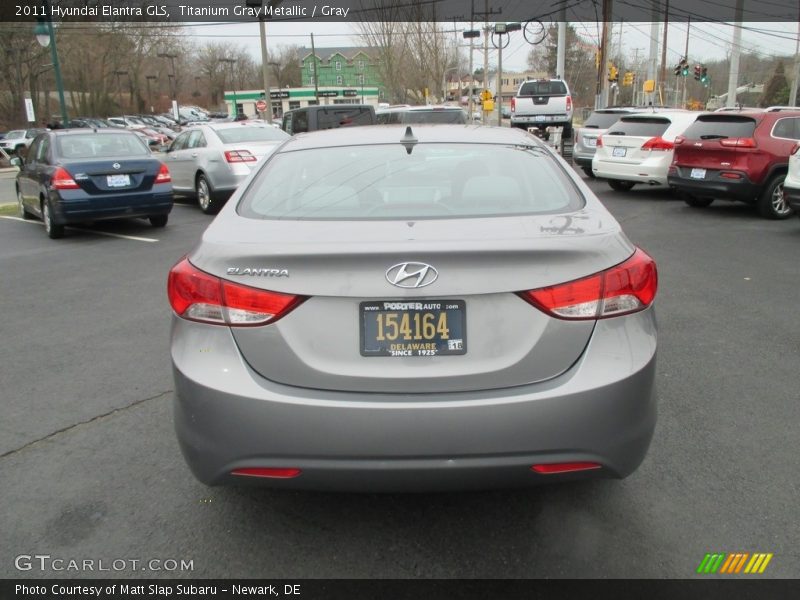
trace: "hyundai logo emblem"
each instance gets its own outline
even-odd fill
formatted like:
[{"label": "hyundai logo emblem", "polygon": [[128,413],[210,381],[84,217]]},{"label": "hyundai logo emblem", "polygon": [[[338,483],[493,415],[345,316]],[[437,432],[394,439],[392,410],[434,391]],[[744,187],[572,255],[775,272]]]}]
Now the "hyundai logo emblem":
[{"label": "hyundai logo emblem", "polygon": [[438,271],[432,266],[428,264],[419,262],[405,262],[394,265],[386,271],[386,278],[389,283],[395,286],[403,288],[419,288],[427,286],[435,282],[438,277]]}]

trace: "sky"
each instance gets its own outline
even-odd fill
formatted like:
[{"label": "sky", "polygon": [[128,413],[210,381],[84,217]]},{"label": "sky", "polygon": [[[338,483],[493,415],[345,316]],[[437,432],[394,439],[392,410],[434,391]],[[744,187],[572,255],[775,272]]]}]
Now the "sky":
[{"label": "sky", "polygon": [[[745,23],[742,33],[742,51],[755,52],[764,57],[779,55],[793,56],[796,50],[798,31],[798,23]],[[733,35],[733,26],[726,24],[703,23],[691,25],[689,49],[689,63],[707,61],[724,58],[729,53]],[[196,23],[186,28],[186,34],[198,42],[218,40],[231,42],[244,47],[256,60],[260,60],[260,45],[258,23],[216,24],[204,24]],[[615,48],[620,42],[620,29],[624,56],[633,56],[637,48],[641,57],[648,55],[650,44],[650,23],[615,23],[612,43]],[[357,27],[351,23],[322,23],[316,22],[313,29],[316,47],[353,46],[362,45]],[[310,47],[309,24],[300,22],[274,22],[267,24],[268,49],[284,45],[300,45]],[[511,34],[510,45],[503,52],[503,70],[526,70],[528,52],[531,48],[520,31]],[[668,28],[667,63],[671,66],[683,57],[686,40],[686,23],[671,23]],[[600,33],[601,24],[593,23],[573,23],[579,34],[589,43],[596,43]],[[457,23],[455,34],[452,24],[442,23],[442,27],[451,35],[461,35],[461,30],[470,28],[468,23]],[[490,65],[497,65],[497,52],[492,50],[490,45]],[[476,66],[482,65],[482,53],[476,52],[473,60]],[[659,23],[659,40],[663,34],[663,23]]]}]

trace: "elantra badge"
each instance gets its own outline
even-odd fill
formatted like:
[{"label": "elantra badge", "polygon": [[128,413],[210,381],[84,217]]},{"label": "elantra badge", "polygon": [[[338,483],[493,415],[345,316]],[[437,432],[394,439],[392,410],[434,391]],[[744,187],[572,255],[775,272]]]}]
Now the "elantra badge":
[{"label": "elantra badge", "polygon": [[386,271],[386,278],[389,283],[397,287],[414,289],[427,286],[435,282],[438,277],[438,271],[432,266],[428,264],[419,262],[405,262],[394,265]]}]

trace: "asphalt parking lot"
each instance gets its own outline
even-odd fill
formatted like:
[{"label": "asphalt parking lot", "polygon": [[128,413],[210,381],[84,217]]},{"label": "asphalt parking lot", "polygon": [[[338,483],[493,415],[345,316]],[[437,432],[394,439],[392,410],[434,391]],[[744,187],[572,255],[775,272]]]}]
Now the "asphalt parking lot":
[{"label": "asphalt parking lot", "polygon": [[[766,222],[747,206],[717,202],[708,209],[692,209],[663,189],[637,188],[627,193],[612,192],[603,182],[589,182],[632,239],[658,261],[660,286],[656,305],[660,328],[658,373],[659,423],[648,457],[636,473],[624,481],[600,481],[513,491],[427,495],[372,495],[288,493],[264,490],[208,488],[195,481],[182,460],[172,429],[169,351],[170,311],[165,292],[167,269],[193,247],[210,219],[188,201],[177,204],[166,228],[157,231],[141,220],[68,230],[63,240],[48,240],[40,223],[0,217],[0,377],[3,417],[0,421],[0,578],[57,576],[355,578],[692,577],[707,552],[767,552],[775,555],[762,577],[800,577],[797,510],[800,482],[796,459],[800,445],[800,392],[798,386],[800,323],[796,316],[800,219]],[[138,567],[99,573],[95,571],[18,570],[18,556],[36,554],[74,560],[140,560]],[[192,570],[141,570],[141,564],[150,560],[192,561]],[[0,179],[0,202],[13,201],[8,179]]]}]

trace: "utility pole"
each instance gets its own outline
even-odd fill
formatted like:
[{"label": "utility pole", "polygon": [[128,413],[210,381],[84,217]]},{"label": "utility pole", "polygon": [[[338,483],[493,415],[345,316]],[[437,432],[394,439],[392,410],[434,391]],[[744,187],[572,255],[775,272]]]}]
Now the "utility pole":
[{"label": "utility pole", "polygon": [[[652,81],[657,82],[657,65],[658,43],[658,25],[660,18],[660,5],[659,0],[652,0],[651,26],[650,37],[650,43],[647,74],[647,79]],[[649,96],[648,100],[650,104],[655,104],[653,92],[648,92]]]},{"label": "utility pole", "polygon": [[319,105],[319,97],[317,65],[317,57],[315,51],[314,36],[312,31],[311,36],[312,55],[314,79],[315,97],[316,104]]},{"label": "utility pole", "polygon": [[563,79],[566,79],[565,71],[566,53],[566,39],[567,35],[566,20],[566,4],[563,4],[560,13],[559,18],[558,31],[557,54],[556,77]]},{"label": "utility pole", "polygon": [[735,11],[735,17],[736,23],[734,24],[730,63],[728,90],[728,95],[726,99],[726,107],[732,107],[736,106],[736,96],[738,84],[739,70],[739,58],[741,47],[741,42],[743,7],[743,0],[737,0]]},{"label": "utility pole", "polygon": [[265,20],[263,14],[259,19],[260,40],[262,65],[262,77],[265,94],[265,101],[267,102],[266,119],[267,123],[272,124],[272,102],[270,93],[268,67],[268,59],[266,39],[266,31]]},{"label": "utility pole", "polygon": [[470,25],[470,32],[469,67],[468,90],[468,106],[469,122],[473,123],[474,106],[474,102],[473,98],[474,94],[473,86],[474,78],[473,53],[474,44],[472,34],[474,27],[474,15],[475,17],[474,4],[475,0],[471,0]]},{"label": "utility pole", "polygon": [[603,0],[602,15],[603,23],[600,53],[600,73],[599,102],[597,108],[605,108],[608,104],[608,99],[609,85],[607,74],[607,64],[610,58],[609,43],[609,23],[612,18],[612,0]]},{"label": "utility pole", "polygon": [[[690,36],[691,19],[689,17],[687,20],[687,31],[686,36],[684,58],[688,61],[689,42]],[[681,106],[682,108],[686,108],[687,100],[687,94],[688,82],[687,77],[682,77],[683,81],[683,92]]]},{"label": "utility pole", "polygon": [[664,20],[663,41],[662,46],[659,89],[661,90],[660,97],[661,103],[664,103],[664,99],[666,96],[666,90],[665,86],[666,80],[666,58],[668,34],[669,16],[669,0],[665,0]]},{"label": "utility pole", "polygon": [[488,52],[489,30],[488,24],[489,10],[489,5],[488,0],[485,0],[484,21],[484,56],[483,79],[483,86],[484,90],[489,89],[488,70]]}]

